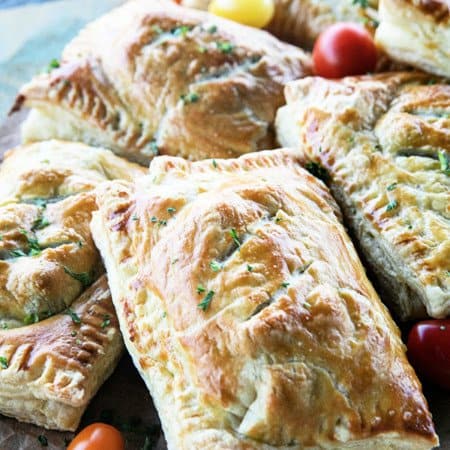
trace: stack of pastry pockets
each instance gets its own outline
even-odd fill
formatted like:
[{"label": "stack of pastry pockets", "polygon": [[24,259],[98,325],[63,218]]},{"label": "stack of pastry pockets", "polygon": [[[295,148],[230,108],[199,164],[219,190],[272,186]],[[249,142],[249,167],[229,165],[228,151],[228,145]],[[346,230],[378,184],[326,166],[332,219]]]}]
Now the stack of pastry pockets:
[{"label": "stack of pastry pockets", "polygon": [[122,352],[122,341],[100,258],[92,240],[89,228],[92,213],[96,208],[93,189],[104,181],[119,178],[130,180],[143,174],[143,169],[114,156],[110,151],[91,148],[81,144],[50,141],[16,148],[8,152],[0,170],[0,413],[48,428],[63,430],[75,430],[89,401],[106,378],[111,374]]},{"label": "stack of pastry pockets", "polygon": [[290,84],[286,89],[287,105],[279,110],[277,120],[278,137],[283,144],[294,147],[307,162],[327,176],[327,180],[366,258],[382,289],[384,299],[390,302],[402,319],[409,320],[428,315],[435,318],[446,318],[450,313],[450,86],[444,81],[422,73],[393,73],[374,76],[344,78],[338,82],[314,77]]},{"label": "stack of pastry pockets", "polygon": [[152,162],[149,175],[132,183],[115,180],[98,188],[98,210],[93,214],[92,233],[106,265],[110,286],[125,343],[150,391],[159,412],[169,449],[303,449],[307,448],[362,449],[431,449],[438,441],[419,381],[408,363],[399,332],[367,278],[353,246],[340,221],[340,213],[326,186],[300,167],[301,161],[292,150],[279,150],[243,156],[239,159],[190,162],[174,157],[158,157]]}]

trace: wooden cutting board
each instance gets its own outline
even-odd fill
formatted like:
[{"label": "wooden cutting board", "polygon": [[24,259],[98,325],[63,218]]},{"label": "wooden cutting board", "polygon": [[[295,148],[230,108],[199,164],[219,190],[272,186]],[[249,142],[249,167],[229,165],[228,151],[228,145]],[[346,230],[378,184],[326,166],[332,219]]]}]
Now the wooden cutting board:
[{"label": "wooden cutting board", "polygon": [[[122,359],[113,375],[107,380],[89,406],[83,418],[81,426],[97,421],[112,423],[124,431],[127,450],[166,450],[166,445],[160,426],[157,414],[147,390],[137,371],[134,367],[130,358],[126,355]],[[65,438],[70,440],[74,433],[66,433],[47,430],[0,416],[0,450],[24,450],[45,448],[38,441],[39,435],[44,435],[48,441],[48,450],[65,449]],[[442,449],[450,450],[450,392],[446,392],[425,386],[424,390],[432,411],[437,431],[440,437]],[[19,133],[20,124],[24,119],[26,112],[9,117],[0,127],[0,161],[5,150],[18,144],[20,140]]]}]

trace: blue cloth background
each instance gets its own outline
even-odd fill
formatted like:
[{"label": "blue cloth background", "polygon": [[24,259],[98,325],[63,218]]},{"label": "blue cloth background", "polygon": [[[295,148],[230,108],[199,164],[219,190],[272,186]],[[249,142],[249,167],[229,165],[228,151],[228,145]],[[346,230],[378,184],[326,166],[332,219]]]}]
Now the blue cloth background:
[{"label": "blue cloth background", "polygon": [[84,25],[122,3],[122,0],[0,0],[0,122],[5,118],[13,103],[20,86],[27,82],[36,74],[42,72],[53,58],[59,58],[64,47],[78,32]]}]

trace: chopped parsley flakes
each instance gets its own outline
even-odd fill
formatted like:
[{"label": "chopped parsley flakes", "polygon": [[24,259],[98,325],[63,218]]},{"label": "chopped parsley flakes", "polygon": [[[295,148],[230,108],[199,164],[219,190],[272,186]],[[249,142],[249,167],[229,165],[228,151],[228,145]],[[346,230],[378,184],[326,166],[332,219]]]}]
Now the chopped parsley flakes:
[{"label": "chopped parsley flakes", "polygon": [[28,325],[39,322],[39,317],[38,313],[34,312],[25,316],[25,317],[23,320],[24,324],[27,325]]},{"label": "chopped parsley flakes", "polygon": [[196,289],[198,294],[204,293],[206,290],[206,289],[203,285],[199,284],[198,285]]},{"label": "chopped parsley flakes", "polygon": [[229,54],[232,53],[235,47],[234,45],[229,42],[217,42],[215,43],[218,50],[225,54]]},{"label": "chopped parsley flakes", "polygon": [[9,364],[8,365],[8,361],[6,357],[2,356],[0,356],[0,365],[2,369],[7,369]]},{"label": "chopped parsley flakes", "polygon": [[213,261],[210,262],[210,268],[215,272],[217,272],[221,270],[222,269],[222,265],[217,262],[213,260]]},{"label": "chopped parsley flakes", "polygon": [[180,96],[181,101],[186,105],[187,104],[195,103],[199,101],[200,97],[199,94],[198,94],[194,92],[189,92],[188,94],[184,94]]},{"label": "chopped parsley flakes", "polygon": [[398,202],[396,200],[392,200],[394,201],[389,202],[387,206],[386,207],[386,211],[390,212],[398,207]]},{"label": "chopped parsley flakes", "polygon": [[198,305],[198,307],[204,311],[206,311],[209,307],[213,298],[214,294],[215,294],[214,291],[209,291],[204,298]]},{"label": "chopped parsley flakes", "polygon": [[49,63],[47,67],[47,73],[50,73],[51,71],[60,67],[60,65],[59,61],[55,58],[53,58]]},{"label": "chopped parsley flakes", "polygon": [[50,225],[50,223],[48,219],[41,215],[34,221],[32,228],[33,232],[35,230],[40,230]]},{"label": "chopped parsley flakes", "polygon": [[397,183],[393,183],[391,184],[387,187],[387,191],[391,191],[395,190],[398,184]]},{"label": "chopped parsley flakes", "polygon": [[367,8],[368,6],[368,0],[353,0],[352,3],[353,5],[357,5],[363,8]]},{"label": "chopped parsley flakes", "polygon": [[281,282],[281,287],[286,288],[291,284],[288,282],[283,282],[282,284]]},{"label": "chopped parsley flakes", "polygon": [[63,312],[67,315],[69,315],[74,323],[76,324],[80,324],[81,322],[81,320],[77,313],[76,313],[69,308]]},{"label": "chopped parsley flakes", "polygon": [[253,270],[253,266],[252,266],[249,264],[247,264],[247,270],[248,272],[252,272]]},{"label": "chopped parsley flakes", "polygon": [[63,265],[64,272],[73,278],[81,283],[84,288],[85,288],[91,285],[93,281],[92,275],[88,272],[84,272],[78,273],[73,271],[67,267]]},{"label": "chopped parsley flakes", "polygon": [[241,243],[238,237],[236,230],[233,228],[231,228],[230,232],[229,230],[230,235],[232,238],[235,244],[239,247],[241,246]]},{"label": "chopped parsley flakes", "polygon": [[450,158],[449,154],[444,151],[439,151],[438,154],[439,161],[440,163],[440,167],[441,171],[445,173],[446,175],[450,176]]},{"label": "chopped parsley flakes", "polygon": [[193,27],[192,26],[182,25],[171,30],[171,33],[175,36],[186,37],[187,33],[193,29]]},{"label": "chopped parsley flakes", "polygon": [[111,319],[110,315],[106,314],[103,315],[103,320],[101,324],[101,328],[105,328],[111,324]]}]

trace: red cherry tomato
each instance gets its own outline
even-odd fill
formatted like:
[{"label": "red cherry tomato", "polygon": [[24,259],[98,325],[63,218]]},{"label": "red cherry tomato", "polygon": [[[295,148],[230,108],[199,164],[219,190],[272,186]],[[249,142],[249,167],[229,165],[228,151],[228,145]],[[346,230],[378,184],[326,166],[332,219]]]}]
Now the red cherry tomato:
[{"label": "red cherry tomato", "polygon": [[125,446],[124,440],[120,432],[115,428],[113,426],[101,423],[94,423],[83,429],[74,439],[69,445],[68,450],[124,450]]},{"label": "red cherry tomato", "polygon": [[450,389],[450,320],[428,320],[417,323],[412,329],[409,334],[408,341],[408,356],[412,364],[419,374],[431,381],[444,388]]},{"label": "red cherry tomato", "polygon": [[377,59],[377,51],[372,37],[361,25],[350,23],[338,23],[331,26],[322,32],[315,44],[313,51],[313,60],[316,74],[326,78],[339,78],[352,75],[361,75],[375,70]]}]

